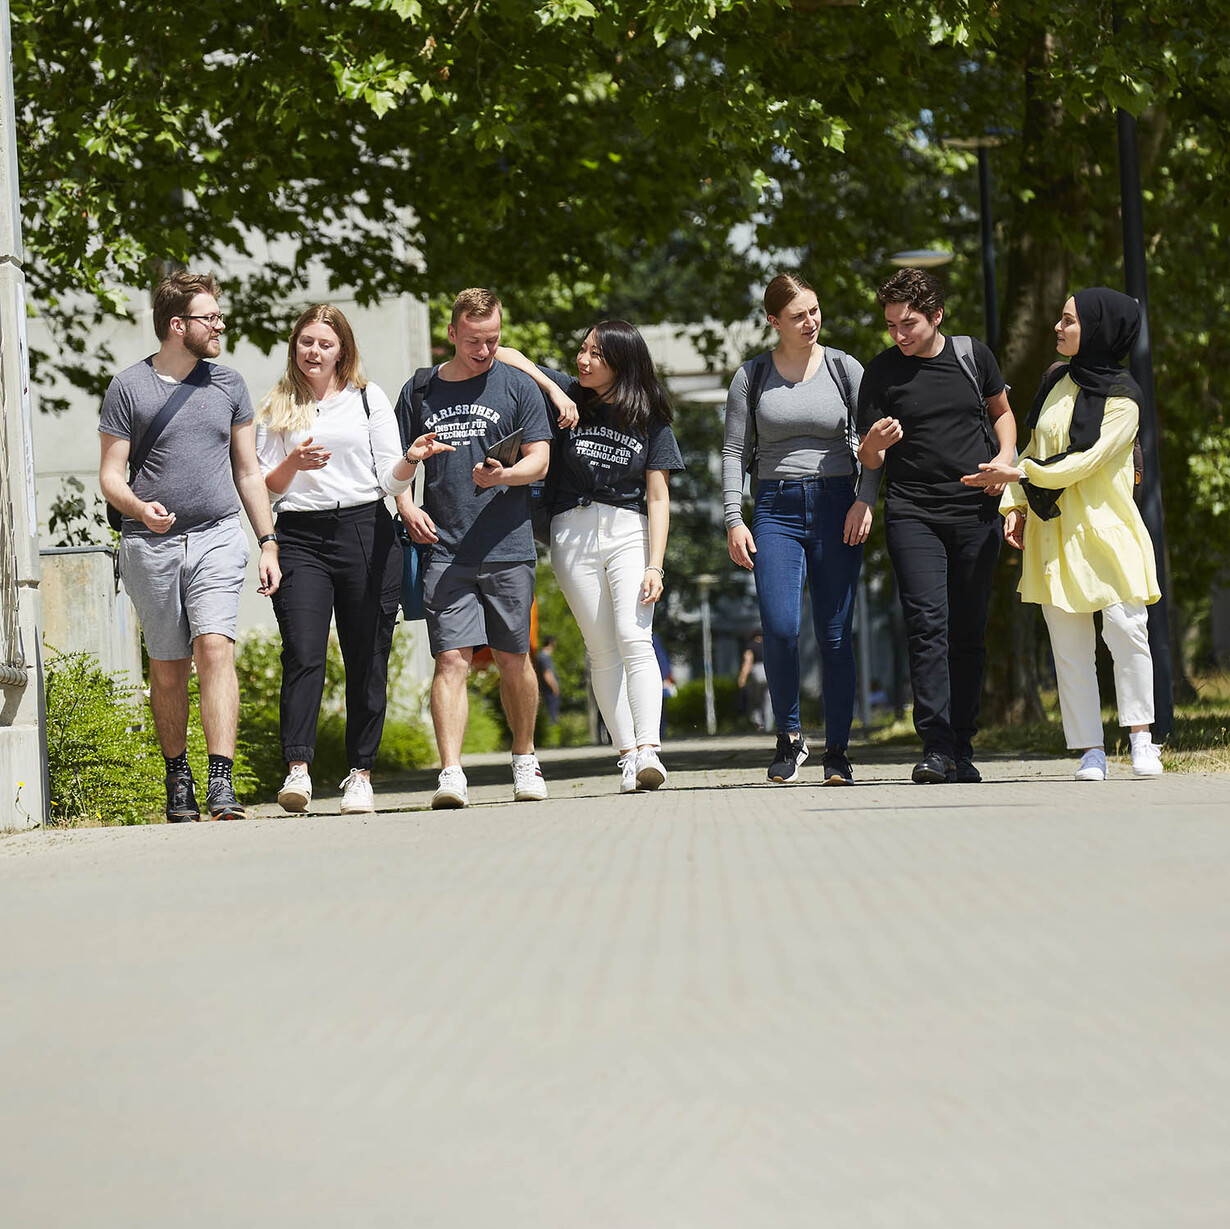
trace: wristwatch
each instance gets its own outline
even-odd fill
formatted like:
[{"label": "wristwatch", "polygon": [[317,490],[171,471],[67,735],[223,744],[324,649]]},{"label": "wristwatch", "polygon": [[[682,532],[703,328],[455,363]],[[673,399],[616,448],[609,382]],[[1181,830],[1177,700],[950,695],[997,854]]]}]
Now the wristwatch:
[{"label": "wristwatch", "polygon": [[276,533],[269,533],[258,538],[258,545],[262,546],[267,543],[270,542],[278,543],[279,540]]}]

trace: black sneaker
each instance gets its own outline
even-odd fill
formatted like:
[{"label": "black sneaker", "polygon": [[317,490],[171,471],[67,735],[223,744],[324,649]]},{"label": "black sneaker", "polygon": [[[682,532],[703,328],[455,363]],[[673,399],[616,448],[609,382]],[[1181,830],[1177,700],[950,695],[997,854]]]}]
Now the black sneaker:
[{"label": "black sneaker", "polygon": [[854,779],[849,759],[845,751],[841,750],[826,749],[823,758],[823,765],[824,785],[842,785],[853,784]]},{"label": "black sneaker", "polygon": [[971,756],[956,756],[954,767],[948,777],[950,783],[981,783],[982,777],[980,772],[975,765]]},{"label": "black sneaker", "polygon": [[944,783],[949,779],[949,773],[955,772],[955,765],[952,759],[937,752],[924,752],[923,759],[912,769],[912,781],[919,784]]},{"label": "black sneaker", "polygon": [[207,791],[207,804],[213,820],[241,820],[246,818],[246,813],[243,807],[239,804],[235,794],[232,781],[220,777],[209,780]]},{"label": "black sneaker", "polygon": [[166,775],[166,821],[170,823],[191,822],[200,820],[200,811],[195,797],[193,777],[190,772],[174,772]]},{"label": "black sneaker", "polygon": [[777,746],[774,760],[770,766],[767,774],[770,781],[777,783],[790,783],[797,780],[799,767],[805,762],[809,754],[805,741],[801,734],[796,740],[786,733],[779,733],[777,737]]}]

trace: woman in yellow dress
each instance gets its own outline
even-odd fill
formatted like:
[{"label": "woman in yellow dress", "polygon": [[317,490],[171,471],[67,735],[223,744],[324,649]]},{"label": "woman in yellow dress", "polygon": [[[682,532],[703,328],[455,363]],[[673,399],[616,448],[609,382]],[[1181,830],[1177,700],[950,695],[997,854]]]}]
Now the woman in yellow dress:
[{"label": "woman in yellow dress", "polygon": [[1058,353],[1070,359],[1051,368],[1043,378],[1025,425],[1033,432],[1013,467],[990,462],[962,480],[977,487],[1008,483],[1001,500],[1005,541],[1023,552],[1021,600],[1040,604],[1050,633],[1066,744],[1082,752],[1077,781],[1103,781],[1107,772],[1095,661],[1094,611],[1102,612],[1102,636],[1112,654],[1120,724],[1129,727],[1133,773],[1144,778],[1162,774],[1160,754],[1149,733],[1154,714],[1153,675],[1145,608],[1159,599],[1154,547],[1134,501],[1133,445],[1138,431],[1140,388],[1121,364],[1139,333],[1142,315],[1135,299],[1106,287],[1081,290],[1067,300],[1055,329]]}]

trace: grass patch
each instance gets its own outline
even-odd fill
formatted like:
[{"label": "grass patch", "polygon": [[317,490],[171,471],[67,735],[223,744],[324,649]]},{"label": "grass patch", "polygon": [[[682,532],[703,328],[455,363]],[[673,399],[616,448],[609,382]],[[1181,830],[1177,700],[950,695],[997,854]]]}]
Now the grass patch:
[{"label": "grass patch", "polygon": [[[1230,772],[1230,675],[1218,674],[1194,680],[1199,694],[1195,702],[1176,706],[1174,728],[1162,751],[1163,764],[1168,771],[1208,773]],[[1042,692],[1042,702],[1047,715],[1046,722],[1026,724],[993,724],[981,728],[975,740],[976,751],[1020,754],[1024,756],[1072,757],[1073,753],[1065,745],[1056,692]],[[867,742],[887,746],[917,744],[917,735],[908,716],[900,721],[889,716],[874,729]],[[1107,754],[1127,762],[1129,742],[1127,730],[1119,726],[1115,708],[1102,709]]]}]

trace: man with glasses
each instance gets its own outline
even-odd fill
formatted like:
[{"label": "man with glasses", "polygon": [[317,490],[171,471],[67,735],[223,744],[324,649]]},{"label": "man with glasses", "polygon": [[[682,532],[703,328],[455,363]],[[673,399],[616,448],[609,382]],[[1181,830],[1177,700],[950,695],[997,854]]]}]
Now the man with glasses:
[{"label": "man with glasses", "polygon": [[[150,701],[166,766],[167,821],[182,822],[202,818],[186,753],[190,669],[195,660],[199,680],[201,716],[209,757],[206,805],[212,819],[244,818],[231,782],[238,718],[238,686],[234,663],[239,598],[250,552],[238,516],[240,501],[260,543],[259,592],[270,596],[279,586],[280,571],[269,498],[254,448],[253,408],[244,380],[235,370],[216,363],[225,324],[217,303],[218,286],[213,276],[180,270],[163,279],[153,294],[153,317],[159,351],[113,377],[102,406],[100,485],[107,502],[122,516],[120,571],[141,623],[150,662]],[[130,475],[128,459],[147,454]]]}]

